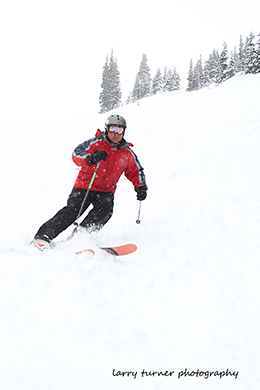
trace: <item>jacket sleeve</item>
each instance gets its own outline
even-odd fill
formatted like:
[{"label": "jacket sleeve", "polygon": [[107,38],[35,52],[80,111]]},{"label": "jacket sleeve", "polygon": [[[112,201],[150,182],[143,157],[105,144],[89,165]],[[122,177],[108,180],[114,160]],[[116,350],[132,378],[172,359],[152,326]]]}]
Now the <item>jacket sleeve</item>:
[{"label": "jacket sleeve", "polygon": [[86,141],[78,145],[75,149],[72,155],[72,158],[75,164],[79,166],[90,166],[89,162],[88,161],[88,157],[93,151],[91,150],[92,145],[96,143],[98,139],[94,138],[93,139]]},{"label": "jacket sleeve", "polygon": [[125,175],[129,181],[130,180],[133,184],[136,191],[136,187],[145,186],[147,189],[146,180],[143,167],[141,165],[136,155],[132,150],[133,149],[128,148],[129,154],[129,163],[127,168],[125,171]]}]

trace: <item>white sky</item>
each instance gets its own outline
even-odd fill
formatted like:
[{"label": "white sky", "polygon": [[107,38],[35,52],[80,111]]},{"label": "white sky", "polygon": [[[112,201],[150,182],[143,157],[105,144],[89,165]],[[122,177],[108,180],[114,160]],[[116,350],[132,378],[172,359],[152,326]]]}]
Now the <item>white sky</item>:
[{"label": "white sky", "polygon": [[2,0],[0,7],[0,87],[1,119],[15,120],[21,118],[31,118],[32,112],[38,117],[44,117],[65,115],[69,112],[82,117],[87,115],[89,110],[97,112],[99,108],[98,101],[103,66],[107,55],[113,50],[118,62],[124,99],[126,99],[133,86],[143,52],[147,54],[148,62],[153,76],[157,68],[172,68],[176,67],[181,76],[185,88],[190,58],[197,60],[201,53],[205,61],[214,48],[221,50],[224,40],[228,45],[229,50],[239,43],[240,33],[244,38],[252,31],[256,36],[260,31],[259,17],[260,13],[260,0],[218,0],[215,4],[206,0],[163,0],[156,2],[136,0],[126,3],[121,0],[105,0],[99,1],[67,0]]}]

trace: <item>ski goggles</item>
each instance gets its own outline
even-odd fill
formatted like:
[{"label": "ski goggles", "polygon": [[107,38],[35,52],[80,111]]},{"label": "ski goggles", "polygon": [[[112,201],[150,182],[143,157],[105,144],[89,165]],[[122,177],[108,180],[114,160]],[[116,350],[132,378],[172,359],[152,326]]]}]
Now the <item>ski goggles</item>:
[{"label": "ski goggles", "polygon": [[117,134],[122,135],[124,133],[124,129],[123,127],[119,127],[119,126],[112,125],[111,127],[110,125],[108,131],[113,134]]}]

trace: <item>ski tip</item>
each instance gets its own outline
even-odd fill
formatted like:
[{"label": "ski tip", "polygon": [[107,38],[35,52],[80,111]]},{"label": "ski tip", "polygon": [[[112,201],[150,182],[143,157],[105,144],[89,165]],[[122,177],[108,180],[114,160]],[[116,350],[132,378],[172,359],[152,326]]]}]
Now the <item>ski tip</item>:
[{"label": "ski tip", "polygon": [[88,253],[93,255],[94,256],[95,255],[95,251],[91,249],[86,249],[82,250],[74,253],[77,255],[79,255],[83,253]]},{"label": "ski tip", "polygon": [[[98,249],[102,250],[106,252],[115,256],[121,256],[130,254],[136,251],[137,250],[137,246],[134,244],[125,244],[127,245],[123,245],[115,247],[99,247]],[[83,253],[87,253],[92,254],[93,257],[95,255],[95,251],[91,249],[84,249],[82,250],[74,253],[77,255],[79,255]]]},{"label": "ski tip", "polygon": [[125,251],[123,247],[122,249],[122,255],[125,254],[130,254],[136,251],[137,250],[137,246],[134,244],[127,244],[125,247]]},{"label": "ski tip", "polygon": [[113,255],[118,256],[127,255],[132,253],[136,251],[137,250],[137,246],[134,244],[128,244],[124,245],[116,247],[113,247],[99,248]]}]

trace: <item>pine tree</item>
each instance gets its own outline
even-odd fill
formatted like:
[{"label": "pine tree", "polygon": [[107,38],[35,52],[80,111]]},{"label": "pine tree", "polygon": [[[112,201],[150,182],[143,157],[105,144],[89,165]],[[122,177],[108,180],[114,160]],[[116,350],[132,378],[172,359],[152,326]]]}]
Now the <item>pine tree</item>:
[{"label": "pine tree", "polygon": [[254,39],[255,37],[252,32],[251,32],[249,36],[246,40],[245,51],[245,72],[246,74],[251,73],[255,73],[255,65],[257,56],[254,43]]},{"label": "pine tree", "polygon": [[213,83],[217,83],[218,77],[220,70],[219,59],[219,55],[218,51],[214,49],[212,53],[211,53],[207,62],[207,67],[206,65],[207,71],[207,79],[209,84]]},{"label": "pine tree", "polygon": [[144,52],[140,65],[139,70],[136,76],[134,87],[132,93],[132,101],[134,102],[144,98],[150,95],[151,93],[151,84],[150,67],[149,69],[147,58],[145,53]]},{"label": "pine tree", "polygon": [[240,71],[238,70],[239,64],[239,55],[237,51],[237,47],[235,45],[232,55],[233,55],[233,59],[235,64],[235,73],[237,73]]},{"label": "pine tree", "polygon": [[152,93],[155,94],[159,92],[162,92],[163,88],[163,83],[161,71],[162,70],[158,69],[152,81]]},{"label": "pine tree", "polygon": [[180,85],[181,79],[179,74],[176,69],[177,68],[174,68],[173,73],[173,82],[171,91],[172,90],[178,90],[180,89]]},{"label": "pine tree", "polygon": [[199,83],[198,78],[199,74],[197,64],[194,66],[193,77],[193,89],[196,90],[200,89],[199,87]]},{"label": "pine tree", "polygon": [[116,60],[113,55],[113,51],[112,50],[109,67],[111,80],[110,85],[111,102],[112,107],[111,109],[117,108],[120,106],[121,100],[121,92],[120,77],[120,73],[118,69],[118,65]]},{"label": "pine tree", "polygon": [[101,88],[102,90],[99,97],[100,113],[103,113],[119,107],[121,102],[121,94],[120,75],[116,59],[114,59],[113,51],[111,51],[111,56],[109,61],[107,55],[105,64],[103,68]]},{"label": "pine tree", "polygon": [[245,69],[245,55],[244,44],[242,38],[242,36],[240,36],[239,50],[238,55],[238,72],[243,72]]},{"label": "pine tree", "polygon": [[164,70],[163,81],[163,90],[164,92],[171,91],[173,90],[174,82],[173,78],[173,74],[172,70],[168,70],[166,66]]},{"label": "pine tree", "polygon": [[258,35],[258,40],[255,47],[256,53],[256,58],[255,65],[254,69],[255,73],[260,73],[260,32]]},{"label": "pine tree", "polygon": [[203,70],[202,59],[200,55],[200,59],[197,62],[194,68],[194,88],[197,90],[203,88],[205,85],[204,71]]},{"label": "pine tree", "polygon": [[226,43],[224,42],[222,51],[219,58],[219,71],[217,79],[217,83],[219,84],[225,81],[229,78],[229,72],[228,67],[229,69],[228,62],[228,52]]},{"label": "pine tree", "polygon": [[168,90],[169,86],[168,71],[167,67],[165,67],[164,70],[164,72],[162,80],[162,88],[163,92],[169,91]]},{"label": "pine tree", "polygon": [[211,83],[210,76],[209,61],[205,61],[204,64],[204,68],[203,66],[204,72],[204,84],[205,86],[209,86]]},{"label": "pine tree", "polygon": [[238,56],[236,51],[236,47],[235,47],[233,52],[231,52],[230,60],[228,68],[228,78],[230,78],[234,76],[238,71]]},{"label": "pine tree", "polygon": [[193,64],[193,61],[191,58],[189,69],[187,81],[188,79],[188,82],[187,91],[191,91],[195,90],[194,72]]},{"label": "pine tree", "polygon": [[110,83],[109,78],[110,80],[109,73],[108,57],[107,55],[105,64],[103,68],[102,80],[101,87],[102,90],[99,97],[100,111],[102,113],[109,111],[110,104],[109,99],[110,101],[110,89],[109,87]]}]

